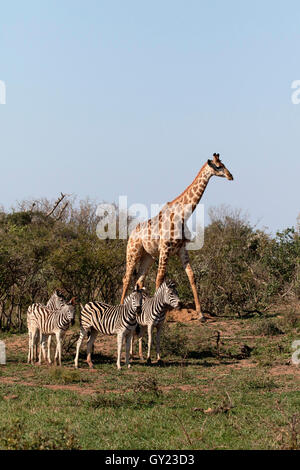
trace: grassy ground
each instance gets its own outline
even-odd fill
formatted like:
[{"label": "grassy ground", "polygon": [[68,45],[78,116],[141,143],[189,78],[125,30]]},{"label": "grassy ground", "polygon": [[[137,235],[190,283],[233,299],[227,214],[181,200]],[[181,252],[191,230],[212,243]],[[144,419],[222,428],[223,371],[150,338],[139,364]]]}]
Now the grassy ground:
[{"label": "grassy ground", "polygon": [[243,319],[225,318],[212,319],[203,325],[196,320],[181,323],[167,322],[162,345],[163,364],[142,365],[137,358],[133,358],[132,369],[116,370],[116,337],[98,337],[94,356],[95,370],[88,370],[85,360],[83,347],[79,370],[73,369],[74,349],[72,342],[78,327],[69,332],[62,368],[44,365],[40,367],[26,364],[27,354],[27,335],[0,335],[6,342],[8,361],[6,366],[0,366],[0,449],[295,449],[300,448],[300,368],[291,363],[291,343],[300,337],[299,317],[290,308],[266,316]]}]

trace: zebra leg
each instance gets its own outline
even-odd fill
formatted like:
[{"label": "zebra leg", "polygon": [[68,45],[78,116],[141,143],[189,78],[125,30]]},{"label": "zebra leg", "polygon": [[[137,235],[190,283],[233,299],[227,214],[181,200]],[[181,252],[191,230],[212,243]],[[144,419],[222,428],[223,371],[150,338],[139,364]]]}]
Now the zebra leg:
[{"label": "zebra leg", "polygon": [[142,337],[140,337],[139,340],[139,357],[142,362],[143,360],[143,352]]},{"label": "zebra leg", "polygon": [[149,325],[148,326],[148,346],[147,359],[147,363],[151,363],[151,349],[152,341],[153,325],[151,324]]},{"label": "zebra leg", "polygon": [[60,366],[62,365],[61,361],[62,349],[62,339],[64,335],[64,331],[63,333],[60,329],[59,331],[55,332],[56,340],[57,344],[56,345],[56,350],[55,355],[54,364],[57,365],[57,358],[58,360],[58,365]]},{"label": "zebra leg", "polygon": [[85,331],[82,327],[80,329],[80,333],[79,338],[77,342],[76,348],[75,363],[75,368],[78,368],[78,361],[80,348],[83,340],[87,333],[87,331]]},{"label": "zebra leg", "polygon": [[33,358],[33,362],[34,360],[37,361],[38,359],[38,351],[39,335],[38,331],[37,331],[34,337],[33,342],[34,340],[34,345],[35,353]]},{"label": "zebra leg", "polygon": [[121,332],[117,334],[117,367],[119,371],[121,368],[121,353],[124,337],[124,332]]},{"label": "zebra leg", "polygon": [[143,326],[141,326],[140,332],[138,336],[139,336],[139,357],[142,362],[143,360],[143,342],[142,342],[145,331],[146,328]]},{"label": "zebra leg", "polygon": [[39,341],[39,356],[38,365],[41,365],[42,363],[42,345],[44,340],[42,332],[40,330]]},{"label": "zebra leg", "polygon": [[32,341],[32,334],[29,330],[28,335],[28,361],[26,362],[31,363],[33,362],[32,355],[31,347]]},{"label": "zebra leg", "polygon": [[133,354],[134,338],[134,332],[132,332],[132,334],[130,338],[130,358],[133,358]]},{"label": "zebra leg", "polygon": [[46,344],[47,336],[49,335],[42,334],[41,346],[43,358],[44,361],[46,361]]},{"label": "zebra leg", "polygon": [[49,364],[52,364],[51,357],[51,340],[52,336],[51,333],[48,337],[47,352],[47,359]]},{"label": "zebra leg", "polygon": [[28,357],[27,362],[28,364],[32,362],[31,351],[32,334],[31,331],[28,331]]},{"label": "zebra leg", "polygon": [[87,343],[87,362],[89,366],[89,368],[93,368],[93,364],[91,358],[91,356],[93,349],[94,342],[97,336],[98,332],[94,329],[92,329],[91,332],[90,336]]},{"label": "zebra leg", "polygon": [[131,341],[132,336],[130,332],[128,332],[128,333],[125,337],[125,364],[129,369],[131,366],[129,362],[129,353]]},{"label": "zebra leg", "polygon": [[[29,347],[28,362],[32,364],[34,364],[34,358],[38,359],[37,358],[37,350],[38,334],[38,330],[36,329],[32,329],[29,333]],[[34,349],[36,349],[36,355],[34,355]]]},{"label": "zebra leg", "polygon": [[157,361],[159,362],[161,360],[160,353],[160,337],[163,325],[163,322],[162,322],[157,325],[156,340],[156,347]]}]

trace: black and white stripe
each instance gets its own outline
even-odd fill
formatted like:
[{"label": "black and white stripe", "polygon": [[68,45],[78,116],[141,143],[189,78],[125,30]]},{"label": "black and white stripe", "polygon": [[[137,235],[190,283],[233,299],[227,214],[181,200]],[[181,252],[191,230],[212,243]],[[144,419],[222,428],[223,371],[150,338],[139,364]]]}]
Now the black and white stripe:
[{"label": "black and white stripe", "polygon": [[79,350],[85,335],[90,334],[87,344],[87,360],[89,367],[93,367],[91,355],[93,344],[99,332],[105,335],[117,335],[117,368],[121,369],[121,352],[123,340],[126,339],[126,364],[129,368],[129,351],[131,335],[137,324],[136,317],[139,312],[141,312],[143,296],[142,291],[137,288],[131,295],[130,300],[124,305],[112,306],[106,303],[94,301],[88,303],[82,308],[80,318],[80,334],[77,345],[75,360],[75,367],[78,367]]},{"label": "black and white stripe", "polygon": [[64,306],[67,302],[67,300],[64,294],[58,289],[56,289],[48,301],[46,305],[46,307],[50,309],[51,310],[57,310]]},{"label": "black and white stripe", "polygon": [[[151,350],[153,330],[155,326],[157,330],[156,337],[156,346],[157,360],[160,360],[160,337],[163,324],[165,320],[167,310],[171,308],[178,308],[180,305],[180,300],[177,293],[175,283],[170,280],[163,282],[161,286],[157,290],[153,297],[144,296],[142,310],[141,314],[137,315],[137,320],[139,327],[135,332],[139,338],[139,356],[142,361],[143,359],[142,346],[142,338],[146,331],[148,332],[148,345],[147,362],[151,362]],[[134,337],[132,334],[131,347],[131,356],[133,353],[133,345]],[[125,300],[125,305],[130,299],[129,295]]]},{"label": "black and white stripe", "polygon": [[[51,296],[46,305],[49,310],[57,311],[67,303],[67,301],[63,293],[58,289],[56,289]],[[37,361],[38,353],[38,346],[40,338],[40,334],[39,329],[33,339],[34,345],[34,354],[32,358],[30,358],[30,352],[28,358],[28,362],[33,362],[35,358]],[[51,339],[52,335],[49,335],[48,340],[47,354],[48,362],[51,363],[50,350],[51,352]],[[27,321],[28,331],[30,331],[30,321],[31,315],[27,315]]]},{"label": "black and white stripe", "polygon": [[[47,308],[56,312],[60,310],[63,306],[67,304],[67,300],[65,296],[61,290],[60,289],[56,289],[48,301],[46,305]],[[48,335],[47,352],[47,358],[49,363],[51,364],[51,345],[52,335]]]},{"label": "black and white stripe", "polygon": [[51,310],[47,307],[40,304],[33,304],[28,308],[27,317],[27,322],[29,337],[29,347],[28,362],[33,362],[34,356],[34,347],[36,340],[39,334],[40,340],[39,362],[41,365],[42,353],[45,360],[45,345],[48,335],[55,334],[57,342],[55,357],[55,361],[59,358],[59,365],[61,365],[61,347],[62,339],[70,325],[74,323],[75,315],[75,299],[73,298],[70,302],[66,303],[58,309]]}]

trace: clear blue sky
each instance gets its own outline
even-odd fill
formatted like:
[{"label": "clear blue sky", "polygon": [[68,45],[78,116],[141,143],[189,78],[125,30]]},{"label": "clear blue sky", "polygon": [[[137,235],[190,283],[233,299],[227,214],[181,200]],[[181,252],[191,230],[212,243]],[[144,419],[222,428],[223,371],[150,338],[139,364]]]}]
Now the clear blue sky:
[{"label": "clear blue sky", "polygon": [[273,231],[293,225],[300,210],[299,195],[300,158],[299,151],[300,106],[291,103],[291,82],[300,78],[300,5],[298,1],[280,1],[122,0],[34,0],[20,1],[1,2],[0,15],[0,79],[5,81],[7,88],[7,105],[0,105],[0,142],[1,176],[0,203],[9,209],[18,200],[42,197],[55,198],[61,191],[102,201],[116,201],[119,195],[128,195],[130,203],[159,203],[174,199],[192,180],[202,165],[213,152],[218,152],[236,179],[232,182],[215,177],[208,185],[203,200],[207,207],[224,203],[248,211],[252,221]]}]

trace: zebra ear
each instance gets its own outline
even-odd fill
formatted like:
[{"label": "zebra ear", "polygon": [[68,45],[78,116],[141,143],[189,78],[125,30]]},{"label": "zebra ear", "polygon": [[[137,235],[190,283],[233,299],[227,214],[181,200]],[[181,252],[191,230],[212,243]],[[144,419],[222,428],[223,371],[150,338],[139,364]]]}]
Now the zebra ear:
[{"label": "zebra ear", "polygon": [[76,304],[76,297],[74,297],[70,300],[69,304],[72,304],[74,307]]}]

